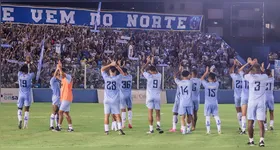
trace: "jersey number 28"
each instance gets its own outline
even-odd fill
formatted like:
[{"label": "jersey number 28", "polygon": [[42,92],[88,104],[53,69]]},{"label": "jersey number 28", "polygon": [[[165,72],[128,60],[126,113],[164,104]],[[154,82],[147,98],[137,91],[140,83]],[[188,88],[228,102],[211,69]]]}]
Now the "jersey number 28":
[{"label": "jersey number 28", "polygon": [[116,90],[116,81],[107,81],[107,89],[110,90]]}]

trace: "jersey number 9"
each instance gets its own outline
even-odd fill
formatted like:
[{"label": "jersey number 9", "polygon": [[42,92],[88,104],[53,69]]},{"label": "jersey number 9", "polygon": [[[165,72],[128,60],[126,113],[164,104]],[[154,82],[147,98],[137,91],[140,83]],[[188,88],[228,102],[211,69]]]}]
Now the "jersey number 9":
[{"label": "jersey number 9", "polygon": [[116,81],[107,81],[107,89],[110,90],[116,90]]},{"label": "jersey number 9", "polygon": [[23,87],[27,87],[27,81],[25,80],[20,80],[20,86]]}]

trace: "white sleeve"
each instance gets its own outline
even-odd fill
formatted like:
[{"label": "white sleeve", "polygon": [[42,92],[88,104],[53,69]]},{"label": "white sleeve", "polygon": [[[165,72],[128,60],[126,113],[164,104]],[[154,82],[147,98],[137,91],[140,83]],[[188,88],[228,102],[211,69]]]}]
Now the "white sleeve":
[{"label": "white sleeve", "polygon": [[244,74],[243,70],[242,72],[241,70],[239,73],[242,78],[243,78]]},{"label": "white sleeve", "polygon": [[178,85],[180,81],[180,80],[176,78],[175,81],[176,84]]},{"label": "white sleeve", "polygon": [[103,72],[101,73],[104,80],[108,77],[108,74],[105,72]]},{"label": "white sleeve", "polygon": [[71,75],[67,74],[66,73],[66,77],[65,77],[69,85],[69,83],[70,83],[72,79]]},{"label": "white sleeve", "polygon": [[146,79],[148,79],[150,75],[148,72],[144,72],[143,75]]},{"label": "white sleeve", "polygon": [[246,74],[244,77],[245,80],[250,81],[251,77],[251,75],[250,74]]},{"label": "white sleeve", "polygon": [[233,80],[236,76],[234,73],[231,73],[230,75]]},{"label": "white sleeve", "polygon": [[202,79],[201,83],[205,88],[207,85],[207,81],[203,80]]}]

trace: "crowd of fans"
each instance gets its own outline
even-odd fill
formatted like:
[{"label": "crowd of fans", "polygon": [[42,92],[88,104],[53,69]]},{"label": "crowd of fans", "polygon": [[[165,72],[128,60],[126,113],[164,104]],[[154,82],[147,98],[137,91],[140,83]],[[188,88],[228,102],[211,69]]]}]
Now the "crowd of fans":
[{"label": "crowd of fans", "polygon": [[[207,65],[214,66],[221,82],[221,88],[227,89],[231,89],[231,80],[229,76],[229,69],[235,56],[235,51],[231,48],[221,39],[215,35],[206,34],[199,32],[156,31],[132,30],[125,29],[117,30],[106,27],[100,28],[98,32],[93,32],[91,28],[87,26],[55,25],[51,26],[43,25],[28,25],[4,23],[1,32],[2,38],[2,42],[11,45],[11,47],[1,48],[2,82],[2,87],[16,87],[17,78],[17,74],[20,65],[24,63],[27,57],[31,57],[32,63],[37,66],[42,48],[45,49],[42,68],[39,80],[34,82],[34,87],[49,88],[50,73],[56,66],[57,59],[61,59],[65,68],[74,78],[74,88],[84,88],[84,77],[86,72],[86,80],[87,88],[103,88],[103,82],[100,71],[102,65],[109,63],[110,59],[121,60],[121,64],[128,69],[133,76],[134,86],[136,89],[137,77],[137,68],[143,64],[148,56],[153,56],[155,64],[161,73],[164,66],[164,82],[165,89],[175,88],[175,84],[172,77],[174,72],[178,69],[179,64],[183,65],[187,70],[197,69],[200,75],[203,73]],[[140,75],[139,82],[140,88],[145,88],[145,81]]]}]

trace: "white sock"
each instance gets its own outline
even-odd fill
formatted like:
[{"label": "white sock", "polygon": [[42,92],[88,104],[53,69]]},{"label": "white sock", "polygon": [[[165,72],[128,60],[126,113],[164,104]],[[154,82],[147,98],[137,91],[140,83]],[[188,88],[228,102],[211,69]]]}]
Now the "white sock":
[{"label": "white sock", "polygon": [[25,112],[24,121],[24,126],[27,126],[28,124],[29,116],[29,112]]},{"label": "white sock", "polygon": [[50,119],[50,127],[53,127],[54,122],[55,118],[55,115],[53,114],[51,114]]},{"label": "white sock", "polygon": [[122,118],[122,126],[124,127],[125,126],[126,118],[126,112],[122,112],[121,116]]},{"label": "white sock", "polygon": [[267,129],[267,123],[264,123],[264,128]]},{"label": "white sock", "polygon": [[149,130],[152,131],[153,131],[153,125],[149,125]]},{"label": "white sock", "polygon": [[17,115],[18,117],[18,121],[22,121],[22,110],[18,109]]},{"label": "white sock", "polygon": [[246,131],[246,116],[242,116],[242,132]]},{"label": "white sock", "polygon": [[73,129],[72,124],[70,124],[68,125],[69,129]]},{"label": "white sock", "polygon": [[207,132],[210,132],[210,116],[206,116],[206,126]]},{"label": "white sock", "polygon": [[132,111],[130,111],[132,110],[128,111],[128,120],[129,124],[132,124]]},{"label": "white sock", "polygon": [[61,128],[61,124],[58,124],[58,127]]},{"label": "white sock", "polygon": [[157,121],[157,124],[160,128],[160,123],[161,122]]},{"label": "white sock", "polygon": [[178,119],[177,120],[177,115],[173,115],[172,124],[172,129],[175,129],[176,131],[176,126]]},{"label": "white sock", "polygon": [[182,132],[182,133],[186,133],[186,126],[181,126]]},{"label": "white sock", "polygon": [[237,113],[237,117],[239,124],[240,128],[242,128],[242,113],[240,112]]},{"label": "white sock", "polygon": [[116,125],[116,121],[114,121],[113,120],[111,129],[114,130],[117,128]]},{"label": "white sock", "polygon": [[270,120],[270,127],[273,127],[274,125],[274,120]]},{"label": "white sock", "polygon": [[187,131],[190,132],[191,130],[191,124],[188,124],[187,122]]},{"label": "white sock", "polygon": [[122,126],[121,122],[117,122],[117,127],[118,129],[122,129],[121,126]]},{"label": "white sock", "polygon": [[262,136],[260,139],[260,142],[265,140],[264,139]]},{"label": "white sock", "polygon": [[253,138],[249,138],[249,141],[252,142],[255,140]]},{"label": "white sock", "polygon": [[216,116],[213,118],[215,118],[218,132],[221,131],[221,121],[219,117],[220,116]]},{"label": "white sock", "polygon": [[57,113],[54,117],[55,123],[57,127],[58,125],[58,115]]},{"label": "white sock", "polygon": [[109,125],[108,124],[104,124],[104,129],[106,131],[104,132],[109,131]]}]

